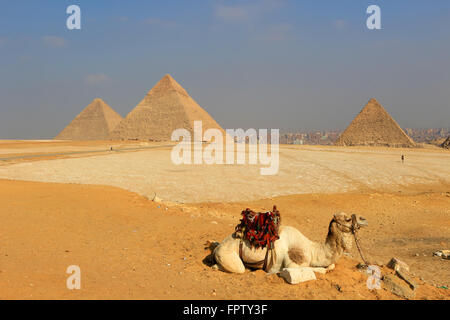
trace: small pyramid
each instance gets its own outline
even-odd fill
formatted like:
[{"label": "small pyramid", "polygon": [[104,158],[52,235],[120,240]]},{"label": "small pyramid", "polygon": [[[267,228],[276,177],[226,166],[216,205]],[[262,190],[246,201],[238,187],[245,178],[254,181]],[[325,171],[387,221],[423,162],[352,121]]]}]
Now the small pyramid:
[{"label": "small pyramid", "polygon": [[110,139],[110,132],[124,119],[100,98],[95,99],[77,116],[74,119],[55,139],[60,140],[106,140]]},{"label": "small pyramid", "polygon": [[194,121],[202,121],[203,129],[217,128],[223,132],[223,130],[217,122],[191,98],[184,88],[179,85],[168,73],[148,92],[146,96],[127,116],[113,131],[111,136],[113,139],[132,140],[170,141],[174,130],[183,128],[189,130],[193,138],[193,133]]},{"label": "small pyramid", "polygon": [[450,135],[443,143],[441,146],[441,147],[446,149],[450,149]]},{"label": "small pyramid", "polygon": [[387,112],[379,102],[375,99],[371,99],[367,104],[351,123],[345,131],[341,135],[335,143],[335,145],[342,146],[378,146],[401,147],[414,147],[415,145],[414,141],[405,133],[397,123]]}]

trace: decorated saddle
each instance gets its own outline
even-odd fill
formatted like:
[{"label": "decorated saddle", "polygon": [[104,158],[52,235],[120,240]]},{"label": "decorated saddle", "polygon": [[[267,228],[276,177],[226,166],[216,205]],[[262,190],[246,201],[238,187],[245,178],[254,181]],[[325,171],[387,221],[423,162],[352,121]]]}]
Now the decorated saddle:
[{"label": "decorated saddle", "polygon": [[247,240],[253,248],[267,248],[269,250],[273,248],[273,243],[279,239],[279,228],[281,221],[280,214],[275,205],[272,211],[264,212],[255,212],[247,208],[246,210],[242,211],[242,218],[235,229],[235,235],[243,240]]}]

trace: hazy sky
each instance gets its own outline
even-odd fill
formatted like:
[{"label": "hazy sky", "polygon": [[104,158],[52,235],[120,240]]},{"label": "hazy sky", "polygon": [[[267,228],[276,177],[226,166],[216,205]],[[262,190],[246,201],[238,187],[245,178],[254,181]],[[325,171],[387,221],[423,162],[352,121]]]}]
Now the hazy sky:
[{"label": "hazy sky", "polygon": [[[421,1],[407,0],[386,1],[332,0],[325,1],[263,0],[128,1],[110,0],[81,1],[47,0],[31,1],[0,1],[0,138],[47,138],[55,136],[94,98],[101,97],[124,117],[166,73],[170,73],[190,94],[203,107],[225,128],[344,129],[371,97],[376,97],[403,127],[450,127],[450,0]],[[382,12],[382,30],[369,31],[366,26],[366,8],[372,4],[380,5]],[[69,31],[66,27],[66,7],[72,4],[80,5],[82,13],[82,29]]]}]

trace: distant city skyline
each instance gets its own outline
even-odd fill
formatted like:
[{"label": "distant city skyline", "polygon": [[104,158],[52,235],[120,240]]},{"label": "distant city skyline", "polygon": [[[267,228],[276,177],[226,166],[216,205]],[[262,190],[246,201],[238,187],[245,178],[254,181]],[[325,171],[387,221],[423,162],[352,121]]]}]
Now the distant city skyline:
[{"label": "distant city skyline", "polygon": [[[315,145],[315,144],[324,145],[332,145],[343,131],[344,130],[328,130],[321,130],[301,131],[302,130],[285,131],[280,133],[280,144],[286,144]],[[404,128],[406,134],[410,137],[417,143],[432,143],[441,142],[450,136],[450,128]]]},{"label": "distant city skyline", "polygon": [[[76,1],[59,1],[43,0],[34,2],[19,0],[3,3],[0,17],[0,139],[40,139],[53,138],[95,98],[101,98],[122,116],[126,116],[158,81],[169,72],[210,115],[224,128],[277,128],[284,132],[291,130],[344,130],[370,98],[376,97],[402,128],[450,128],[450,27],[450,1],[437,0],[432,3],[423,0],[373,1],[337,1],[251,0],[147,1],[139,0],[126,3],[118,0]],[[66,25],[66,8],[73,4],[79,5],[82,13],[82,30],[67,30]],[[382,30],[367,30],[367,7],[373,4],[380,6],[382,14]]]}]

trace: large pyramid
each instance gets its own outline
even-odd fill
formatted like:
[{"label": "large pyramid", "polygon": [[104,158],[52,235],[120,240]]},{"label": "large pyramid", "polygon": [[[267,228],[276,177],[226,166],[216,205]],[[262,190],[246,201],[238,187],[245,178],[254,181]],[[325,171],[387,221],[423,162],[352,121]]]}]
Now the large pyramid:
[{"label": "large pyramid", "polygon": [[110,139],[110,132],[124,119],[100,98],[95,99],[77,116],[74,119],[55,139],[60,140],[106,140]]},{"label": "large pyramid", "polygon": [[191,98],[188,94],[170,75],[166,75],[158,82],[154,88],[150,90],[146,96],[127,116],[116,128],[111,135],[112,139],[134,140],[170,141],[174,130],[182,128],[187,129],[193,137],[193,131],[194,121],[202,121],[203,130],[212,128],[216,128],[223,131],[219,124],[203,109]]},{"label": "large pyramid", "polygon": [[375,99],[371,99],[349,126],[341,135],[335,143],[335,145],[346,146],[356,146],[360,145],[369,146],[409,147],[415,146],[414,142],[400,127],[397,123],[387,112],[379,102]]}]

